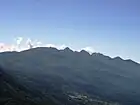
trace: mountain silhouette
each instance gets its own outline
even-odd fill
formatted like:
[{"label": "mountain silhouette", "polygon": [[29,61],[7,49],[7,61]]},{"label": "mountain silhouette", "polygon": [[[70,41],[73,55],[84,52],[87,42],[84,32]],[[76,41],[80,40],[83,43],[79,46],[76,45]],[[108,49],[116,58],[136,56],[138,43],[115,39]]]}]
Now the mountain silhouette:
[{"label": "mountain silhouette", "polygon": [[[46,105],[46,103],[52,103],[49,105],[66,105],[64,104],[71,105],[111,105],[139,105],[140,103],[139,96],[140,98],[140,64],[135,62],[131,60],[124,60],[120,57],[112,58],[99,53],[94,53],[90,55],[89,53],[83,50],[79,52],[72,51],[71,49],[67,48],[63,50],[59,50],[55,48],[48,48],[42,47],[38,48],[35,48],[28,50],[20,52],[8,52],[0,53],[0,57],[1,75],[1,83],[3,86],[1,92],[5,91],[3,89],[7,87],[8,91],[12,91],[5,83],[9,86],[16,90],[14,94],[18,93],[16,88],[24,93],[25,96],[29,98],[25,100],[30,104],[39,104]],[[5,82],[5,78],[11,82]],[[14,98],[12,95],[7,97]],[[1,98],[5,96],[1,95]]]}]

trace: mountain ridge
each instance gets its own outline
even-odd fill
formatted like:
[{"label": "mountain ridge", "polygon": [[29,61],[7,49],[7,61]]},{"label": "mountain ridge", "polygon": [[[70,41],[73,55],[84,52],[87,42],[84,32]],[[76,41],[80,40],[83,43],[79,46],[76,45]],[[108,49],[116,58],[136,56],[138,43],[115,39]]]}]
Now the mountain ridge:
[{"label": "mountain ridge", "polygon": [[[69,103],[69,101],[63,97],[70,97],[67,93],[71,92],[75,94],[85,94],[89,97],[95,98],[95,96],[100,97],[100,100],[107,100],[121,103],[125,105],[134,105],[132,104],[139,105],[140,103],[138,97],[140,97],[140,90],[139,92],[140,84],[140,65],[131,61],[126,61],[122,59],[118,58],[112,58],[99,53],[94,53],[91,55],[87,52],[82,50],[81,52],[75,52],[68,48],[64,50],[60,50],[53,48],[35,48],[20,52],[10,52],[0,53],[0,65],[5,71],[16,79],[18,83],[24,84],[24,86],[34,90],[38,91],[42,94],[52,97],[53,100],[61,101],[60,104],[64,102],[58,97],[62,96],[65,101]],[[55,95],[56,99],[49,95]],[[55,94],[54,91],[57,92],[60,94]],[[48,94],[45,92],[49,92]],[[105,104],[100,104],[103,105]]]},{"label": "mountain ridge", "polygon": [[105,57],[109,59],[113,59],[111,60],[115,59],[113,60],[119,59],[125,61],[132,62],[140,65],[140,63],[137,62],[133,60],[128,58],[129,59],[124,59],[118,56],[114,57],[112,57],[105,55],[101,53],[94,52],[90,54],[88,51],[84,50],[78,51],[74,51],[72,50],[68,47],[67,47],[63,49],[58,49],[54,47],[35,47],[37,48],[33,48],[25,50],[19,52],[15,51],[10,51],[0,52],[0,54],[11,53],[20,53],[32,50],[37,49],[43,49],[41,50],[45,49],[43,50],[47,49],[51,49],[56,51],[60,51],[58,52],[63,51],[73,52],[74,54],[74,52],[81,53],[88,53],[88,55],[92,55],[93,57],[93,55],[97,56],[101,56]]}]

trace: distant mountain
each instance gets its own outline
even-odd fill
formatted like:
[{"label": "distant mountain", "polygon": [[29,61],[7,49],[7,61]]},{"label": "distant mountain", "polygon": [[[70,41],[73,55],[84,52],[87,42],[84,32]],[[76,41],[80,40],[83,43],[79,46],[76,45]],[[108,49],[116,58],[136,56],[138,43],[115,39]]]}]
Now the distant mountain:
[{"label": "distant mountain", "polygon": [[[7,78],[8,81],[14,81],[12,82],[5,82],[5,79],[1,79],[3,86],[1,90],[4,91],[3,89],[8,86],[6,84],[14,89],[19,88],[18,90],[23,92],[26,97],[27,97],[26,101],[31,102],[28,104],[34,104],[45,105],[48,103],[52,103],[48,105],[66,105],[64,104],[71,105],[107,105],[140,105],[140,99],[139,101],[140,93],[140,64],[137,63],[131,60],[124,60],[119,57],[111,58],[102,54],[98,53],[94,53],[91,55],[87,52],[83,50],[80,52],[73,51],[67,47],[63,50],[58,50],[55,48],[46,48],[40,47],[42,48],[36,48],[20,52],[10,52],[0,53],[0,64],[2,71],[1,75],[7,76],[2,78]],[[0,95],[3,99],[4,94]],[[8,87],[8,91],[11,91]],[[16,83],[16,85],[12,84]],[[10,97],[14,96],[7,96]],[[15,94],[17,93],[12,93]]]}]

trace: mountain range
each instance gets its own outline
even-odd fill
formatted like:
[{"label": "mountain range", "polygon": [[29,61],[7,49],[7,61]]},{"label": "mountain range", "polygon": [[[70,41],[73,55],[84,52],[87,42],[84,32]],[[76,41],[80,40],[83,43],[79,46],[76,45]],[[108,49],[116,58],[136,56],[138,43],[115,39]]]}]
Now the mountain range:
[{"label": "mountain range", "polygon": [[140,99],[139,101],[140,93],[140,64],[135,62],[131,60],[124,60],[119,57],[112,58],[104,55],[100,53],[96,53],[90,54],[83,50],[79,52],[73,51],[67,47],[63,50],[59,50],[55,48],[37,47],[39,48],[35,48],[20,52],[6,52],[0,53],[0,83],[1,87],[0,92],[0,105],[13,105],[14,102],[17,105],[77,105],[140,105]]}]

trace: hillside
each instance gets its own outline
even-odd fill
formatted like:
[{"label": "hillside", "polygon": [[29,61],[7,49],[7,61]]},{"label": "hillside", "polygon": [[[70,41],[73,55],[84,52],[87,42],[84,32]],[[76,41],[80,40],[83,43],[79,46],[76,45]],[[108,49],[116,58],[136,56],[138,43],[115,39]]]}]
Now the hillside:
[{"label": "hillside", "polygon": [[[24,95],[30,98],[26,101],[31,102],[27,104],[34,104],[33,101],[37,104],[45,104],[50,103],[53,105],[79,105],[77,104],[84,105],[115,105],[119,103],[123,105],[139,105],[140,103],[139,99],[140,95],[140,90],[139,92],[140,84],[140,64],[137,63],[131,60],[124,60],[119,57],[111,58],[102,54],[98,53],[94,53],[91,55],[83,50],[80,52],[75,52],[68,48],[62,50],[58,50],[54,48],[36,48],[25,51],[19,52],[6,52],[0,54],[0,65],[4,74],[2,81],[3,86],[1,90],[5,88],[5,87],[10,91],[9,85],[14,89],[19,88],[20,91],[23,91]],[[13,81],[14,82],[8,82],[4,80],[7,78],[6,80]],[[15,95],[17,91],[16,89],[14,93],[9,93]],[[2,93],[1,97],[4,97]],[[8,76],[8,78],[4,75]],[[15,81],[16,84],[14,85]],[[14,96],[7,96],[10,97]],[[8,83],[8,88],[7,86]],[[25,98],[20,98],[23,99]]]}]

